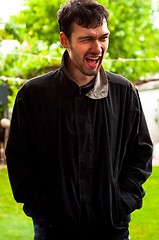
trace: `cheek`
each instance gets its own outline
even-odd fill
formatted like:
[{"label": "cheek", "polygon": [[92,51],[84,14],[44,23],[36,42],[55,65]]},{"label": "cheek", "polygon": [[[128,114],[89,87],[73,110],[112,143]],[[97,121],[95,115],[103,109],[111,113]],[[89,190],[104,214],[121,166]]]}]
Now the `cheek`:
[{"label": "cheek", "polygon": [[109,45],[109,41],[108,39],[105,45],[105,50],[107,50]]},{"label": "cheek", "polygon": [[83,59],[84,56],[87,50],[82,46],[79,46],[79,45],[75,47],[73,53],[76,58]]},{"label": "cheek", "polygon": [[86,46],[82,44],[83,45],[78,45],[75,47],[75,51],[80,55],[84,55],[88,50],[89,48]]},{"label": "cheek", "polygon": [[81,58],[81,54],[79,50],[78,52],[78,47],[77,50],[73,49],[69,50],[69,55],[73,63],[74,62],[79,62]]}]

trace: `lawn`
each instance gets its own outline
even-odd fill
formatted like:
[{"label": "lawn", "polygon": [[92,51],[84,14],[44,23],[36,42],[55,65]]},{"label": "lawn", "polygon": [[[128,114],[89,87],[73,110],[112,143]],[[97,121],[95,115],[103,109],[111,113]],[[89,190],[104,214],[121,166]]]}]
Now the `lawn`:
[{"label": "lawn", "polygon": [[155,166],[154,165],[152,174],[148,180],[144,185],[144,189],[146,190],[146,194],[144,198],[143,205],[143,206],[140,210],[136,210],[132,215],[132,220],[130,226],[130,232],[131,240],[159,240],[159,166]]},{"label": "lawn", "polygon": [[7,172],[6,168],[2,168],[1,170],[0,168],[0,240],[33,240],[33,231],[31,218],[25,216],[25,215],[22,210],[22,204],[18,204],[14,201],[10,187],[8,179]]},{"label": "lawn", "polygon": [[[30,218],[25,216],[22,210],[22,205],[15,202],[13,198],[8,180],[6,168],[0,169],[0,240],[33,240],[33,231],[32,222]],[[144,187],[146,191],[146,195],[143,202],[143,206],[141,210],[136,210],[132,215],[132,219],[130,225],[130,232],[131,240],[159,240],[159,167],[153,167],[153,172],[149,180],[145,183]]]}]

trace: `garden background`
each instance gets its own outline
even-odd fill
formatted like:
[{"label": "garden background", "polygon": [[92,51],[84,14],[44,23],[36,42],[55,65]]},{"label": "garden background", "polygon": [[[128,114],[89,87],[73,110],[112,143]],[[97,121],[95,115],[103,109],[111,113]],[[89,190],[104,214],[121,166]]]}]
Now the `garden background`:
[{"label": "garden background", "polygon": [[[159,75],[159,2],[155,0],[128,0],[110,1],[100,0],[99,2],[106,6],[110,13],[109,21],[110,37],[110,44],[103,63],[105,69],[118,73],[124,76],[134,83],[139,90],[148,123],[155,146],[158,146],[159,140],[159,94],[154,94],[159,88],[158,81]],[[4,93],[0,95],[0,119],[5,117],[9,119],[12,113],[12,109],[17,91],[26,80],[40,74],[47,72],[56,68],[60,65],[63,49],[59,42],[59,31],[56,17],[56,13],[60,5],[66,1],[56,0],[52,1],[48,0],[24,0],[22,10],[5,21],[0,17],[0,87],[6,87],[7,103],[3,101],[2,96]],[[25,216],[22,211],[22,205],[15,203],[13,198],[8,180],[6,165],[0,163],[0,240],[29,240],[33,239],[33,231],[31,219]],[[157,160],[153,166],[153,172],[150,178],[144,185],[146,192],[142,209],[135,211],[132,215],[132,220],[130,226],[131,236],[131,240],[159,240],[159,189],[158,185],[159,181],[159,168],[158,164],[159,156],[159,148],[157,147],[155,151],[155,156]],[[0,0],[1,6],[4,1]]]}]

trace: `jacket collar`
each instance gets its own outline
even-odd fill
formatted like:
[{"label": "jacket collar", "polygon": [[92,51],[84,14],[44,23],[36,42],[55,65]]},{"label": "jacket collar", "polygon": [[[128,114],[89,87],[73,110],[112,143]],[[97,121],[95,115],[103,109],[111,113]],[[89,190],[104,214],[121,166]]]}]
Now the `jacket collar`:
[{"label": "jacket collar", "polygon": [[107,97],[108,93],[108,80],[105,72],[102,66],[101,68],[97,75],[95,79],[95,82],[94,87],[85,95],[93,99],[99,99]]},{"label": "jacket collar", "polygon": [[[103,68],[103,66],[101,66],[101,68],[99,72],[97,74],[95,78],[95,80],[94,87],[85,95],[88,97],[92,99],[99,99],[107,97],[108,93],[108,80],[106,74],[106,73]],[[65,73],[69,78],[71,80],[77,85],[74,80],[70,77],[67,71],[65,62],[68,54],[66,49],[63,55],[62,62],[62,67]]]}]

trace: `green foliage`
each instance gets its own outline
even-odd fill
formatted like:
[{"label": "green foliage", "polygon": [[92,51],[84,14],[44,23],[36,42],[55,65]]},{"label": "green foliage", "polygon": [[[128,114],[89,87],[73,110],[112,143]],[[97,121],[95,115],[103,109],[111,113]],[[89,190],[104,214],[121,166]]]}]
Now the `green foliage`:
[{"label": "green foliage", "polygon": [[10,35],[6,29],[4,24],[0,18],[0,42],[3,40],[9,38],[7,39],[12,39],[13,37],[14,36]]},{"label": "green foliage", "polygon": [[54,42],[58,42],[59,31],[56,17],[56,13],[59,7],[64,1],[60,0],[52,1],[48,0],[42,1],[44,0],[24,0],[26,8],[17,15],[11,17],[10,22],[6,24],[6,28],[8,32],[21,42],[31,40],[33,41],[38,39],[47,42],[48,45],[50,45]]},{"label": "green foliage", "polygon": [[[100,0],[99,2],[106,6],[110,13],[109,24],[109,28],[111,32],[110,39],[110,44],[104,65],[108,70],[119,73],[130,79],[131,82],[138,80],[142,77],[145,78],[154,75],[158,70],[158,64],[157,58],[154,60],[159,49],[159,42],[158,38],[159,30],[154,28],[152,14],[153,16],[152,1],[150,0],[146,1],[142,0],[141,1],[133,0],[108,1],[105,4],[105,0]],[[59,42],[59,31],[57,23],[56,13],[60,5],[66,1],[58,0],[52,2],[48,0],[44,1],[30,0],[25,0],[25,4],[26,8],[17,15],[11,17],[10,21],[6,25],[6,31],[21,42],[30,42],[33,44],[38,42],[36,41],[43,41],[48,47],[54,43]],[[146,59],[142,61],[136,59]],[[110,60],[115,59],[115,62]],[[46,55],[43,51],[42,54]],[[125,60],[129,58],[129,61]],[[31,48],[30,51],[32,53]]]},{"label": "green foliage", "polygon": [[[146,1],[142,0],[139,1],[135,0],[131,0],[110,1],[106,4],[103,0],[99,1],[104,4],[110,13],[109,21],[110,37],[110,43],[108,51],[110,59],[117,59],[120,61],[112,61],[110,66],[110,70],[114,72],[120,73],[128,78],[133,82],[142,78],[146,78],[151,77],[158,71],[159,63],[158,58],[154,62],[154,58],[158,56],[157,54],[159,51],[159,39],[156,38],[159,33],[159,28],[155,30],[152,15],[153,15],[152,2],[151,0]],[[125,60],[129,58],[129,61]],[[141,61],[140,59],[145,59]]]}]

